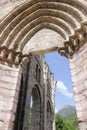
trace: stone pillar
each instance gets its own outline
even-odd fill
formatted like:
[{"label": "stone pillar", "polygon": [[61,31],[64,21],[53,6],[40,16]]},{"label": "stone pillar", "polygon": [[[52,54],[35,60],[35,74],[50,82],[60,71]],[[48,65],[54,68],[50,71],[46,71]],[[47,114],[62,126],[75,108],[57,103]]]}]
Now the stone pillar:
[{"label": "stone pillar", "polygon": [[16,108],[18,99],[18,95],[20,87],[20,83],[21,75],[22,70],[21,67],[17,68],[13,68],[6,65],[4,65],[0,64],[0,130],[13,130],[14,120],[15,120]]},{"label": "stone pillar", "polygon": [[87,44],[85,44],[73,57],[73,59],[70,59],[70,64],[72,79],[74,93],[76,106],[78,121],[80,130],[87,130]]}]

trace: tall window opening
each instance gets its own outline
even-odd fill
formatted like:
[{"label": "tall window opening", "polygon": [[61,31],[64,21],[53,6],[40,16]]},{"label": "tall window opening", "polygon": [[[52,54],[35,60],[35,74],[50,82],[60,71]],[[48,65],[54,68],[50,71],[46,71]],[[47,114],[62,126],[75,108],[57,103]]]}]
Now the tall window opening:
[{"label": "tall window opening", "polygon": [[41,130],[41,104],[40,93],[38,89],[38,87],[36,84],[32,90],[32,93],[30,103],[29,119],[28,122],[28,130],[36,130],[34,129],[38,130]]}]

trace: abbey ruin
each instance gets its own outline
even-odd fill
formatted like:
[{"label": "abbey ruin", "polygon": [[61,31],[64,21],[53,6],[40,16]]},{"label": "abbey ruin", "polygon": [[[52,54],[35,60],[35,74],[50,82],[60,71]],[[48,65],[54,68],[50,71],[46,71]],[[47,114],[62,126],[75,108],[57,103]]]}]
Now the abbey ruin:
[{"label": "abbey ruin", "polygon": [[[0,0],[0,130],[13,130],[15,123],[17,109],[18,105],[18,101],[21,89],[21,84],[23,76],[22,77],[22,72],[24,65],[30,62],[35,55],[44,54],[48,52],[52,52],[56,51],[63,56],[69,59],[70,64],[72,79],[74,94],[76,106],[78,121],[80,130],[87,130],[87,0]],[[37,124],[37,130],[47,130],[47,126],[44,124],[46,128],[42,126],[43,124],[40,125],[39,129]],[[32,99],[35,92],[36,99],[38,99],[37,93],[35,91],[37,91],[38,87],[32,90]],[[39,106],[37,107],[38,102],[37,100],[37,105],[34,100],[35,106],[40,110]],[[42,115],[38,115],[39,120]]]},{"label": "abbey ruin", "polygon": [[[13,130],[41,130],[45,129],[50,130],[55,130],[55,125],[54,108],[55,104],[54,100],[55,96],[55,90],[56,82],[54,79],[53,75],[50,70],[48,65],[47,64],[43,55],[39,55],[41,56],[37,56],[33,57],[29,63],[30,64],[28,64],[24,66],[22,75],[20,88],[18,100],[18,105],[16,111],[16,116]],[[31,104],[31,97],[32,99],[32,107]],[[32,113],[30,113],[30,112],[32,108]],[[30,115],[31,114],[33,115]]]}]

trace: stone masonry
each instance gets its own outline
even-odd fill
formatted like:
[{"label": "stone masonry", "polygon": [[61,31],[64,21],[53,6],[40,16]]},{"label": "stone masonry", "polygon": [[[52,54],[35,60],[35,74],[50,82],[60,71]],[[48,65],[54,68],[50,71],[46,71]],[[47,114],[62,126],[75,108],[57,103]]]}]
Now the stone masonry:
[{"label": "stone masonry", "polygon": [[[24,66],[22,76],[22,81],[21,85],[22,85],[24,89],[23,88],[24,93],[21,90],[21,100],[19,101],[19,105],[22,107],[18,107],[20,114],[18,113],[16,117],[14,126],[14,130],[47,130],[55,130],[54,121],[54,109],[55,101],[54,103],[55,93],[55,87],[56,83],[54,79],[53,75],[50,70],[48,65],[47,64],[43,55],[39,55],[41,56],[36,56],[32,58],[28,65]],[[31,107],[30,104],[31,98],[32,96],[32,116],[30,117],[30,111]],[[31,120],[30,124],[29,122],[30,118],[32,119]],[[25,104],[24,106],[23,100],[24,99]],[[18,116],[22,117],[18,119]],[[19,123],[16,123],[16,119],[17,121]],[[24,94],[25,92],[27,94],[25,95]],[[20,105],[21,103],[22,101],[22,105]],[[27,88],[27,89],[24,88],[28,87]],[[23,95],[25,96],[23,97],[22,95]],[[21,86],[20,88],[22,89]],[[22,127],[20,126],[22,125]],[[25,97],[26,96],[26,99]],[[24,120],[21,120],[22,119]],[[22,124],[21,123],[22,121]]]},{"label": "stone masonry", "polygon": [[[87,89],[86,77],[87,73],[87,0],[0,0],[0,130],[11,130],[15,129],[15,126],[22,126],[23,122],[23,119],[26,120],[27,116],[24,117],[24,111],[26,107],[26,102],[25,104],[26,99],[28,86],[23,86],[23,82],[28,83],[28,71],[26,74],[25,78],[22,74],[22,67],[29,62],[32,57],[37,55],[56,51],[70,60],[71,73],[72,77],[73,86],[75,97],[79,126],[80,130],[87,130],[87,105],[86,101]],[[39,107],[38,104],[42,103],[43,99],[38,97],[42,96],[43,84],[41,88],[41,86],[36,83],[36,87],[32,89],[32,95],[34,103],[32,104],[38,107],[37,112],[42,111],[42,108]],[[44,114],[44,121],[44,125],[42,126],[43,122],[40,126],[38,121],[35,123],[37,128],[44,128],[44,130],[51,129],[50,127],[52,123],[49,117],[49,113],[51,109],[50,106],[50,102],[44,102],[44,113],[48,112],[48,115]],[[45,95],[44,99],[48,99],[46,98],[53,96],[49,94],[47,87],[46,89],[47,95]],[[47,69],[43,79],[47,78]],[[43,115],[38,114],[38,119],[42,118]],[[17,119],[16,121],[14,126],[15,117]],[[47,103],[48,109],[45,108]],[[19,124],[17,121],[21,119]],[[49,82],[48,84],[49,88],[50,88]],[[48,126],[45,124],[48,122]],[[52,97],[52,102],[54,99]],[[36,103],[37,101],[37,105],[35,105]],[[19,112],[19,108],[21,108],[20,110]],[[17,118],[17,114],[19,115]],[[21,99],[22,96],[22,101]],[[16,110],[17,107],[17,112]]]},{"label": "stone masonry", "polygon": [[70,59],[70,66],[71,70],[72,78],[73,87],[75,100],[77,112],[78,121],[80,130],[87,130],[87,111],[86,113],[87,109],[87,44],[86,44],[74,55],[73,59]]},{"label": "stone masonry", "polygon": [[20,68],[16,68],[18,69],[10,67],[6,65],[1,65],[0,63],[0,130],[12,130],[13,128],[13,126],[15,118],[15,114],[17,105],[19,92],[20,88],[21,70],[21,68],[19,69]]}]

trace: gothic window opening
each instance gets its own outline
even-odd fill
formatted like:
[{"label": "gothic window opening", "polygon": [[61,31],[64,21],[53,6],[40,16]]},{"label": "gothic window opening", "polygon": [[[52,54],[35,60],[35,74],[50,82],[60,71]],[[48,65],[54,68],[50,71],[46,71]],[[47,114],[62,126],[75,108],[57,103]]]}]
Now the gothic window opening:
[{"label": "gothic window opening", "polygon": [[41,103],[40,94],[38,88],[38,86],[35,86],[32,90],[32,94],[30,102],[30,108],[29,115],[28,126],[28,130],[36,130],[34,129],[38,130],[41,130]]}]

